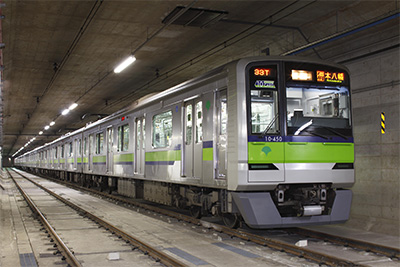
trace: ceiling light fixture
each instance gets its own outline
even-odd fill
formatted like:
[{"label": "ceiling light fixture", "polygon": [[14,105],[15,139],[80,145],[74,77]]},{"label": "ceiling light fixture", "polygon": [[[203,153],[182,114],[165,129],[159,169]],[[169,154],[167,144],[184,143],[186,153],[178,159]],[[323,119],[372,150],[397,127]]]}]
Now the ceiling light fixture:
[{"label": "ceiling light fixture", "polygon": [[41,131],[40,130],[39,135],[42,135],[43,133],[43,131]]},{"label": "ceiling light fixture", "polygon": [[66,109],[62,111],[62,115],[66,115],[71,111],[68,109]]},{"label": "ceiling light fixture", "polygon": [[132,55],[131,55],[121,63],[114,69],[114,73],[119,73],[121,72],[131,64],[135,61],[136,61],[136,58]]},{"label": "ceiling light fixture", "polygon": [[75,109],[78,105],[77,103],[73,103],[72,105],[69,105],[71,106],[67,109],[71,110]]},{"label": "ceiling light fixture", "polygon": [[46,130],[47,130],[51,127],[48,125],[47,125],[43,128]]},{"label": "ceiling light fixture", "polygon": [[49,125],[52,126],[56,123],[53,121],[52,122],[51,121]]}]

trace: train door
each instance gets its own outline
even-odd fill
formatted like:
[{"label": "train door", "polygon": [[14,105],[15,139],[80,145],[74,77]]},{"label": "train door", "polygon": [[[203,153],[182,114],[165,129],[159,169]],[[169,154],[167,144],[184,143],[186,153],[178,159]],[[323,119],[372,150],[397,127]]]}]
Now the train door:
[{"label": "train door", "polygon": [[75,139],[74,141],[73,148],[74,152],[73,153],[73,170],[77,170],[77,166],[78,150],[78,139]]},{"label": "train door", "polygon": [[136,128],[135,139],[136,140],[135,145],[135,173],[143,175],[144,174],[145,164],[145,117],[141,117],[136,119],[135,124]]},{"label": "train door", "polygon": [[216,136],[215,134],[216,142],[216,149],[214,157],[216,160],[214,161],[215,179],[225,179],[227,172],[227,103],[226,90],[216,92],[216,119],[217,117],[216,124]]},{"label": "train door", "polygon": [[112,126],[107,128],[107,146],[106,167],[106,172],[109,173],[113,173],[113,128]]},{"label": "train door", "polygon": [[184,167],[182,172],[182,176],[201,178],[202,176],[202,149],[203,133],[202,122],[203,118],[202,101],[198,100],[192,100],[185,102],[184,107],[185,113],[184,126],[184,136],[183,140],[184,152]]},{"label": "train door", "polygon": [[94,136],[95,135],[91,134],[89,136],[89,145],[88,162],[88,167],[89,171],[92,171],[93,169],[93,161],[94,145]]}]

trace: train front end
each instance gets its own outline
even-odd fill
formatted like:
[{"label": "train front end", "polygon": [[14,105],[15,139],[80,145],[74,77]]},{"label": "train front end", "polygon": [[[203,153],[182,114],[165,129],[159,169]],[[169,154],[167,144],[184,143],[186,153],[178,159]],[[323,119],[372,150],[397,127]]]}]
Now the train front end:
[{"label": "train front end", "polygon": [[349,74],[346,69],[337,65],[301,60],[255,60],[241,61],[237,66],[238,105],[246,108],[239,108],[237,122],[247,126],[238,130],[238,151],[247,151],[247,153],[238,153],[238,172],[237,182],[230,181],[227,186],[232,189],[233,208],[239,211],[246,223],[252,228],[263,228],[286,227],[303,225],[341,223],[349,218],[352,194],[349,189],[354,183],[354,146],[352,130]]}]

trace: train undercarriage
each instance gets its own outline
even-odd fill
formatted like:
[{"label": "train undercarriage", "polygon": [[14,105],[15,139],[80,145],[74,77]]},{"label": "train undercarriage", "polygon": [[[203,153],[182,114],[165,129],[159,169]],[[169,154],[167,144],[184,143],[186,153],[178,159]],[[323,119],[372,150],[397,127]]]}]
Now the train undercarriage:
[{"label": "train undercarriage", "polygon": [[[142,199],[148,201],[178,208],[188,210],[192,216],[199,219],[204,216],[217,216],[221,217],[225,225],[232,228],[236,228],[244,222],[240,208],[236,205],[232,195],[237,194],[223,189],[209,188],[153,181],[147,181],[138,179],[126,178],[53,170],[25,167],[24,170],[28,172],[61,180],[77,184],[81,186],[94,189],[112,194],[117,194],[136,199]],[[332,189],[330,184],[317,184],[287,185],[280,185],[273,191],[268,192],[274,205],[282,218],[295,217],[304,217],[318,215],[330,215],[336,195],[336,191]]]}]

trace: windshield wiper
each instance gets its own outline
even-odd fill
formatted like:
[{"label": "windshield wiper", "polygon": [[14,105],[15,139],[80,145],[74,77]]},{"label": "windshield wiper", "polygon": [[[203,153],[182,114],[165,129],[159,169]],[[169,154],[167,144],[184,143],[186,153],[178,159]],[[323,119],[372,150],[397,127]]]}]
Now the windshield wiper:
[{"label": "windshield wiper", "polygon": [[332,128],[333,127],[321,126],[317,126],[325,129],[326,129],[331,132],[337,135],[338,136],[339,136],[345,139],[345,140],[349,140],[348,139],[346,136]]},{"label": "windshield wiper", "polygon": [[267,133],[272,127],[279,116],[279,114],[278,112],[267,126],[263,132],[261,133],[263,137],[264,136],[267,134]]},{"label": "windshield wiper", "polygon": [[295,133],[294,134],[295,136],[298,135],[304,130],[311,125],[312,125],[313,121],[312,118],[310,121],[306,123],[299,127]]},{"label": "windshield wiper", "polygon": [[327,140],[329,139],[327,136],[320,134],[310,131],[305,130],[304,132],[306,132],[312,135],[317,136],[323,138]]}]

